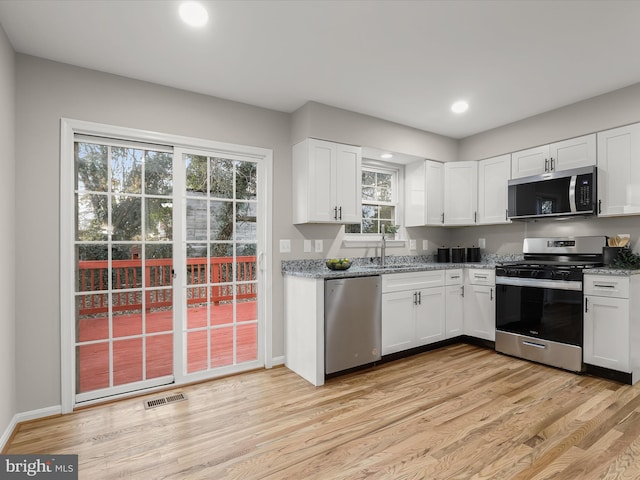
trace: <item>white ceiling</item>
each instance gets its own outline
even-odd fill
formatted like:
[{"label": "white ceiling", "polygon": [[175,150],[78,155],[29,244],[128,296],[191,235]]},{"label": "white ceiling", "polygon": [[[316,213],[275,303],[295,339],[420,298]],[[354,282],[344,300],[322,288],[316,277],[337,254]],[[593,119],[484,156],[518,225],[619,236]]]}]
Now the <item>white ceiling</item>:
[{"label": "white ceiling", "polygon": [[[311,100],[457,138],[461,138],[584,99],[640,82],[640,0],[534,1],[519,0],[481,1],[356,0],[346,1],[203,1],[211,18],[206,28],[197,30],[183,25],[177,16],[178,2],[166,0],[123,1],[119,0],[0,0],[0,23],[17,52],[291,113]],[[472,105],[466,114],[456,115],[448,110],[452,102],[462,97]]]}]

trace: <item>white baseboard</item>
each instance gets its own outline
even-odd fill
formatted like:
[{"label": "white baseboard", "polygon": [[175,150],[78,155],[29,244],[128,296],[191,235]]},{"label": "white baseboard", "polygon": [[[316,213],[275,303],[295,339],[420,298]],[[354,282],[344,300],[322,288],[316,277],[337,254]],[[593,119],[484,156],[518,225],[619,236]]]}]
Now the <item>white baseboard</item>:
[{"label": "white baseboard", "polygon": [[4,449],[12,434],[17,425],[17,421],[16,419],[17,415],[14,415],[9,424],[5,430],[0,438],[0,453]]},{"label": "white baseboard", "polygon": [[26,412],[22,412],[14,415],[7,427],[0,438],[0,451],[2,451],[5,447],[19,423],[46,417],[62,414],[62,409],[60,405],[57,406],[54,406]]}]

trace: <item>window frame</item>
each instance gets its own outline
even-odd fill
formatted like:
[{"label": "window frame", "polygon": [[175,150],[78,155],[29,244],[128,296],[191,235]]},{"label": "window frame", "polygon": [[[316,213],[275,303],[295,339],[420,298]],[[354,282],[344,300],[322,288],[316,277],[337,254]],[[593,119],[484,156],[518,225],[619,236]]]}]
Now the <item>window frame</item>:
[{"label": "window frame", "polygon": [[[404,167],[400,164],[379,161],[363,158],[362,163],[362,171],[371,171],[388,174],[392,174],[392,202],[373,202],[362,200],[363,206],[368,204],[386,206],[393,206],[395,209],[395,218],[392,223],[399,226],[398,233],[394,235],[396,239],[403,239],[403,227],[401,219],[403,218],[403,195]],[[381,233],[350,233],[344,232],[344,237],[345,246],[350,246],[359,242],[376,241],[380,241],[381,237]],[[404,246],[404,240],[400,243]],[[344,231],[346,227],[342,227]]]}]

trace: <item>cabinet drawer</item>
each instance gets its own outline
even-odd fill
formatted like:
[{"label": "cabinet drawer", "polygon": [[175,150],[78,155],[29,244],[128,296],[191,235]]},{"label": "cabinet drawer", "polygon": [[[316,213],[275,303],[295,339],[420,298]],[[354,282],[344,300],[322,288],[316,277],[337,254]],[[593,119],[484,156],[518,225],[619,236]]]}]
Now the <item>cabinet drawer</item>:
[{"label": "cabinet drawer", "polygon": [[629,278],[627,277],[603,275],[585,275],[583,289],[585,295],[589,295],[609,297],[620,298],[629,298]]},{"label": "cabinet drawer", "polygon": [[467,270],[467,283],[474,285],[495,285],[495,269],[477,269],[471,268]]},{"label": "cabinet drawer", "polygon": [[385,293],[435,287],[440,286],[444,286],[444,270],[430,270],[432,271],[410,272],[406,273],[388,274],[382,275],[382,292]]},{"label": "cabinet drawer", "polygon": [[450,270],[445,270],[445,285],[449,286],[450,285],[461,285],[463,282],[463,273],[462,269],[454,269]]}]

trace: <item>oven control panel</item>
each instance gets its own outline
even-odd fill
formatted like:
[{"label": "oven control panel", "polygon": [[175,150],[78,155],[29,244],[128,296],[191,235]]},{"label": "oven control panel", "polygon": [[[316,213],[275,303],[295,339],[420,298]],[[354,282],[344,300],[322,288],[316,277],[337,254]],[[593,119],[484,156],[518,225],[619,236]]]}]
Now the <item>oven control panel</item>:
[{"label": "oven control panel", "polygon": [[576,245],[576,241],[574,240],[549,240],[547,243],[547,247],[575,247]]}]

